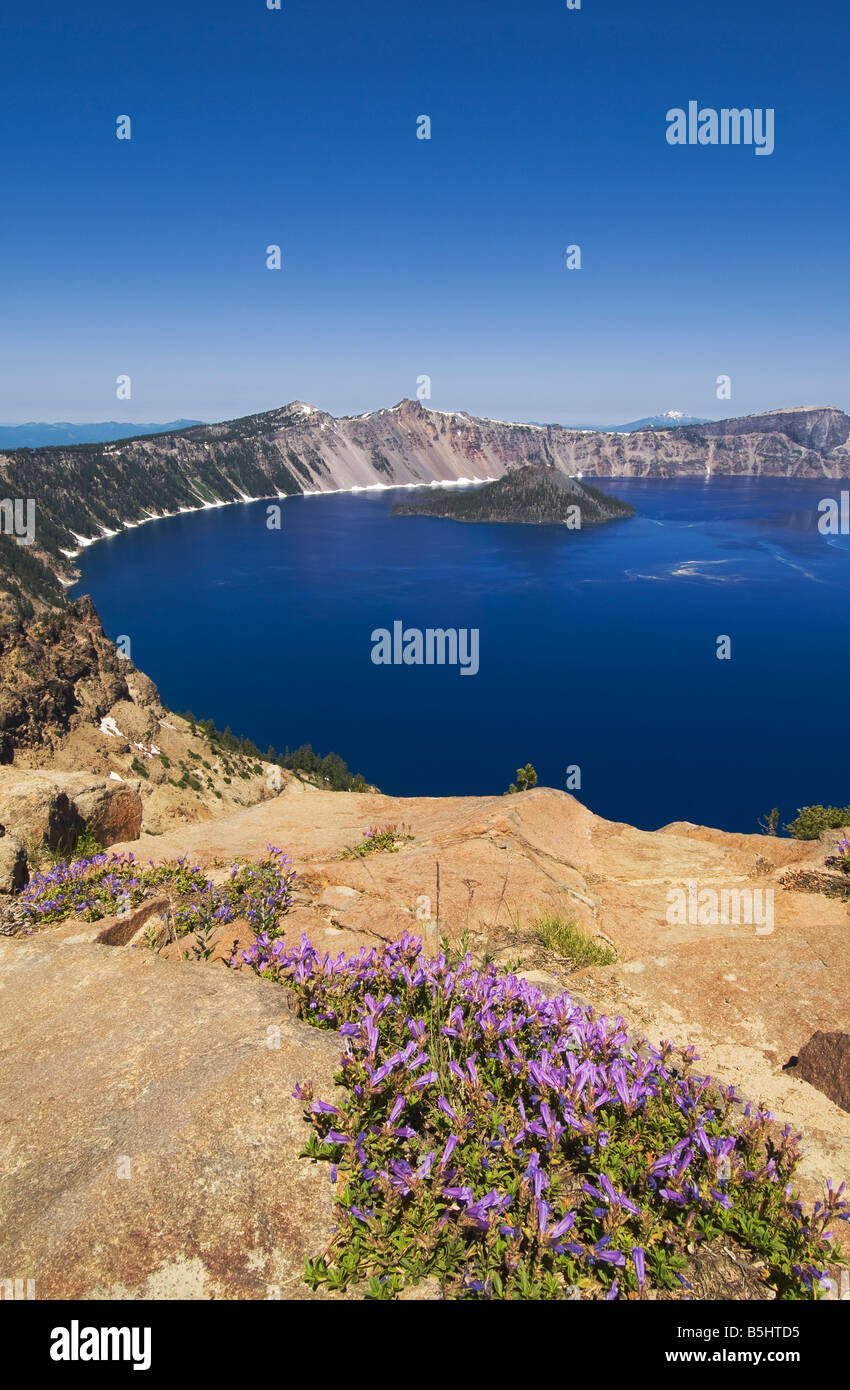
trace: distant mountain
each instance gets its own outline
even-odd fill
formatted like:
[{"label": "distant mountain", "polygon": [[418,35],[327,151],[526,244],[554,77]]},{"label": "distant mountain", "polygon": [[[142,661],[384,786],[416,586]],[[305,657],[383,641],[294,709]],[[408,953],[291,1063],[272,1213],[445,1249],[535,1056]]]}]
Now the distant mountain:
[{"label": "distant mountain", "polygon": [[35,422],[16,425],[0,423],[0,449],[36,448],[108,442],[177,430],[197,425],[204,422],[188,419],[179,419],[164,424],[148,423],[139,424],[111,421],[84,424]]},{"label": "distant mountain", "polygon": [[602,433],[630,433],[635,431],[655,428],[664,429],[713,423],[710,419],[703,417],[694,417],[679,411],[672,410],[667,412],[618,425],[604,425],[578,424],[562,427],[580,430],[586,430]]},{"label": "distant mountain", "polygon": [[671,428],[687,426],[694,426],[712,423],[710,419],[702,417],[694,417],[678,411],[671,410],[666,412],[637,420],[612,428],[612,432],[628,433],[651,428]]}]

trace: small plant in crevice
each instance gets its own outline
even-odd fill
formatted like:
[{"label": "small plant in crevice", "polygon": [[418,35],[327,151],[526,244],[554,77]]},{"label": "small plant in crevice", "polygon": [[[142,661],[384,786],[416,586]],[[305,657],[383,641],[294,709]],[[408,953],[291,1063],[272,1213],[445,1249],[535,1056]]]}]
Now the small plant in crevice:
[{"label": "small plant in crevice", "polygon": [[92,829],[85,825],[82,830],[70,837],[66,837],[66,843],[58,848],[53,848],[32,837],[25,837],[25,843],[28,863],[31,869],[42,870],[47,865],[54,867],[66,860],[87,860],[104,853],[103,846]]},{"label": "small plant in crevice", "polygon": [[850,841],[846,835],[836,842],[836,855],[828,857],[826,861],[827,865],[831,867],[836,867],[845,873],[850,874]]},{"label": "small plant in crevice", "polygon": [[517,784],[511,783],[505,795],[515,794],[535,787],[538,783],[538,776],[532,764],[528,763],[524,768],[518,768],[516,772]]},{"label": "small plant in crevice", "polygon": [[401,845],[415,838],[405,825],[389,824],[383,827],[373,826],[365,831],[363,840],[347,848],[342,853],[340,857],[344,859],[358,857],[364,857],[368,854],[379,852],[398,852]]},{"label": "small plant in crevice", "polygon": [[590,938],[580,929],[575,921],[553,913],[544,913],[538,917],[535,926],[535,934],[539,943],[552,952],[570,961],[576,969],[588,966],[604,966],[614,963],[618,957],[607,943]]}]

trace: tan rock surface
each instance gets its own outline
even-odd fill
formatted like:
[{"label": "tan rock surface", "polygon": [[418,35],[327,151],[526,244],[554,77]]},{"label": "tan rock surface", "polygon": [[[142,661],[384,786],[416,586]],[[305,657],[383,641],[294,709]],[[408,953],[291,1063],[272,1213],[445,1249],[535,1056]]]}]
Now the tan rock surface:
[{"label": "tan rock surface", "polygon": [[296,1081],[313,1079],[322,1095],[330,1095],[340,1050],[335,1036],[303,1025],[290,1014],[285,990],[223,969],[164,962],[147,950],[93,945],[85,928],[65,937],[50,932],[27,940],[0,941],[0,1156],[0,1265],[36,1282],[36,1298],[309,1298],[301,1279],[304,1258],[319,1253],[333,1228],[332,1199],[327,1167],[296,1158],[308,1132],[291,1092]]},{"label": "tan rock surface", "polygon": [[[635,1035],[695,1043],[702,1067],[804,1132],[803,1196],[811,1202],[825,1180],[850,1174],[850,1115],[783,1066],[815,1031],[847,1031],[848,908],[839,900],[782,890],[779,879],[788,866],[813,860],[824,848],[680,825],[653,833],[602,820],[565,793],[540,788],[511,798],[409,799],[284,788],[280,796],[229,816],[126,846],[157,861],[185,854],[217,875],[238,856],[256,857],[272,842],[294,858],[299,877],[286,931],[336,955],[380,943],[406,927],[458,941],[466,929],[476,953],[493,952],[550,991],[565,987],[603,1012],[621,1014]],[[268,1284],[299,1298],[302,1256],[317,1253],[332,1216],[326,1174],[295,1158],[304,1136],[297,1106],[289,1096],[294,1081],[312,1076],[327,1095],[339,1051],[335,1036],[301,1027],[288,1012],[286,991],[224,966],[165,961],[144,947],[143,914],[131,922],[76,923],[0,943],[0,1043],[8,1086],[2,1101],[4,1267],[38,1280],[39,1295],[265,1297]],[[773,932],[763,935],[746,925],[673,925],[668,919],[668,892],[688,881],[714,888],[770,888],[774,894]],[[541,909],[560,913],[615,944],[616,964],[577,972],[534,939],[533,921]],[[404,822],[414,837],[396,852],[341,858],[370,825]],[[121,1155],[136,1159],[130,1181],[114,1178]],[[281,1027],[281,1050],[264,1046],[270,1024]],[[98,934],[108,939],[137,945],[97,945]]]},{"label": "tan rock surface", "polygon": [[[154,705],[119,700],[108,711],[102,724],[79,724],[47,753],[38,754],[38,766],[47,771],[78,772],[83,770],[96,776],[135,782],[141,778],[143,831],[157,836],[181,825],[208,821],[276,796],[279,790],[292,790],[294,794],[314,790],[287,771],[245,754],[215,752],[201,732],[193,732],[185,719]],[[135,695],[140,674],[136,671],[128,681]]]},{"label": "tan rock surface", "polygon": [[[605,1012],[622,1014],[631,1028],[654,1041],[666,1036],[695,1044],[705,1070],[774,1109],[779,1119],[807,1130],[804,1174],[814,1182],[850,1174],[850,1123],[844,1111],[783,1067],[817,1029],[847,1031],[849,1021],[850,940],[847,905],[835,899],[784,891],[779,876],[790,865],[812,861],[824,848],[805,842],[736,834],[680,823],[652,833],[601,819],[566,793],[540,788],[512,797],[402,799],[347,793],[286,794],[241,813],[152,840],[146,851],[158,859],[185,852],[202,863],[260,853],[270,841],[294,858],[299,874],[299,917],[289,930],[304,931],[332,953],[386,940],[404,928],[421,933],[420,907],[425,897],[437,915],[436,866],[440,865],[439,930],[456,942],[468,928],[474,949],[496,951],[510,943],[509,956],[523,959],[523,971],[541,969]],[[757,935],[754,925],[674,926],[667,921],[669,891],[692,882],[713,889],[772,889],[775,927],[769,935]],[[559,912],[613,943],[620,957],[614,965],[569,975],[533,940],[532,921],[539,910]],[[341,860],[345,848],[361,840],[367,826],[404,822],[415,837],[397,852]],[[323,907],[330,889],[357,889],[351,907]],[[325,934],[339,928],[338,945]],[[774,866],[759,872],[759,858]]]}]

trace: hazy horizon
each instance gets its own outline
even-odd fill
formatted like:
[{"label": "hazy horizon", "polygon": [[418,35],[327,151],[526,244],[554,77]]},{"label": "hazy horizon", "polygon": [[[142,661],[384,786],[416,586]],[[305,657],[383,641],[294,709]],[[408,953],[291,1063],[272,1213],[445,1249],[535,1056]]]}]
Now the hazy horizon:
[{"label": "hazy horizon", "polygon": [[[241,416],[222,416],[215,419],[195,420],[189,416],[177,415],[170,421],[144,421],[128,418],[122,421],[116,413],[107,419],[95,420],[90,418],[50,420],[35,416],[27,420],[0,420],[0,428],[16,429],[31,425],[57,426],[65,424],[74,426],[91,425],[123,424],[139,428],[147,424],[153,429],[167,427],[185,429],[222,423],[231,419],[244,418],[273,411],[300,401],[337,418],[355,418],[384,409],[394,409],[401,401],[395,401],[365,410],[339,414],[316,401],[297,396],[273,405],[247,411]],[[832,402],[811,402],[767,406],[753,411],[740,411],[717,412],[712,416],[704,417],[712,422],[750,415],[768,415],[784,410],[845,409]],[[604,425],[621,426],[631,421],[617,418],[610,411],[603,421],[543,420],[532,422],[525,418],[509,415],[477,417],[516,424],[537,423],[568,428],[581,428],[583,423],[601,430]],[[461,405],[438,407],[428,400],[420,402],[425,408],[444,414],[459,413],[476,414]],[[680,410],[675,406],[657,410],[646,409],[634,416],[635,420],[648,419]],[[686,409],[679,412],[688,418],[696,413]]]}]

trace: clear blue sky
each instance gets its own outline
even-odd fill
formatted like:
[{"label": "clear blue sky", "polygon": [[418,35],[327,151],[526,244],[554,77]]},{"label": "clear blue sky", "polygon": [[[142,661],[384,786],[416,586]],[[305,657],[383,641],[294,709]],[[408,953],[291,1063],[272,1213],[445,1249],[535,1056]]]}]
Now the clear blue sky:
[{"label": "clear blue sky", "polygon": [[[560,0],[360,0],[284,0],[281,12],[258,0],[126,3],[7,0],[0,35],[0,146],[4,198],[0,222],[0,420],[226,418],[302,398],[336,413],[357,413],[415,395],[418,375],[431,376],[434,406],[512,419],[617,422],[670,407],[714,417],[794,404],[850,404],[848,284],[848,74],[850,19],[836,0],[584,1],[577,12]],[[752,148],[670,147],[665,112],[693,99],[703,106],[773,107],[776,152],[759,158]],[[563,252],[570,242],[582,246],[582,270],[566,271]],[[284,270],[266,270],[265,247],[282,246]],[[132,376],[132,400],[115,400],[115,377]],[[714,398],[721,372],[733,379],[729,404]],[[116,117],[132,117],[132,141],[116,140]],[[432,118],[431,142],[415,139],[418,115]]]}]

